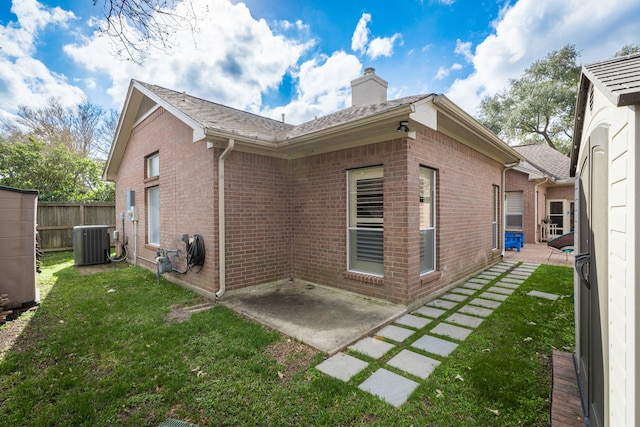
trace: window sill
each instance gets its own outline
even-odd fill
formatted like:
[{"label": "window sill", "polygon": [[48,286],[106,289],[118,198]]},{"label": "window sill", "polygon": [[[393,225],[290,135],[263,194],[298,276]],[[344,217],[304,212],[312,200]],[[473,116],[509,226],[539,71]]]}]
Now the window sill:
[{"label": "window sill", "polygon": [[420,276],[420,284],[423,285],[433,282],[440,279],[442,274],[440,271],[433,271],[431,272],[425,273]]},{"label": "window sill", "polygon": [[345,278],[359,281],[376,285],[384,285],[384,277],[370,275],[365,273],[361,273],[348,271],[343,274]]},{"label": "window sill", "polygon": [[160,245],[151,244],[147,243],[145,243],[144,246],[146,249],[157,250],[160,248]]},{"label": "window sill", "polygon": [[157,175],[152,177],[146,178],[143,180],[144,184],[148,184],[157,182],[158,180],[159,182],[159,175]]}]

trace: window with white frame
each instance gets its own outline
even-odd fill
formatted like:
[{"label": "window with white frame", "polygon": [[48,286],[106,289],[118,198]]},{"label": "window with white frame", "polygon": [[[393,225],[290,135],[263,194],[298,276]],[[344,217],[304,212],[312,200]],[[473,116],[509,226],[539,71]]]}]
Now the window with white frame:
[{"label": "window with white frame", "polygon": [[435,270],[436,262],[436,248],[435,233],[436,229],[435,216],[435,187],[436,183],[435,178],[435,170],[424,167],[420,167],[419,187],[420,201],[419,207],[420,215],[420,270],[421,274],[427,273]]},{"label": "window with white frame", "polygon": [[506,201],[505,199],[506,230],[515,230],[519,231],[523,230],[523,191],[509,191],[511,192],[505,192]]},{"label": "window with white frame", "polygon": [[499,215],[499,187],[495,185],[493,187],[493,208],[492,231],[492,248],[497,250],[498,246],[498,227],[499,219],[498,221]]},{"label": "window with white frame", "polygon": [[145,178],[151,178],[159,176],[159,153],[157,152],[146,157],[146,174]]},{"label": "window with white frame", "polygon": [[160,199],[159,186],[147,187],[147,244],[160,246]]},{"label": "window with white frame", "polygon": [[383,276],[384,259],[383,248],[383,230],[384,226],[383,215],[383,167],[373,167],[371,168],[350,170],[347,177],[348,185],[348,270],[380,276]]}]

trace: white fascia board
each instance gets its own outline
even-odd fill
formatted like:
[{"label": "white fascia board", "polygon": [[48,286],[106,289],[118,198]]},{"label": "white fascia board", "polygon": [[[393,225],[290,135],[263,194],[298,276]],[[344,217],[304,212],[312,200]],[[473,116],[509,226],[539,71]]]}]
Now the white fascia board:
[{"label": "white fascia board", "polygon": [[424,99],[413,104],[414,110],[410,114],[410,119],[425,126],[434,130],[438,130],[437,125],[438,124],[437,117],[437,109],[433,103],[433,96]]}]

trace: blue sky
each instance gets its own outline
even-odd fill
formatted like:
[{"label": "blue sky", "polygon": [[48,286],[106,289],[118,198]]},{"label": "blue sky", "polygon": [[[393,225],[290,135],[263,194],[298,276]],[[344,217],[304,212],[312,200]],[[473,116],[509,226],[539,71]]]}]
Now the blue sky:
[{"label": "blue sky", "polygon": [[[374,67],[378,75],[389,82],[389,99],[423,93],[443,93],[473,115],[481,99],[505,87],[509,79],[517,77],[534,61],[567,44],[574,44],[580,53],[580,62],[589,63],[609,58],[625,44],[640,45],[640,3],[636,0],[409,0],[388,1],[378,0],[248,0],[244,2],[224,0],[189,0],[198,17],[196,32],[180,31],[174,34],[175,48],[170,52],[152,49],[142,65],[115,56],[113,40],[97,34],[95,24],[100,18],[102,0],[95,7],[92,0],[2,0],[0,7],[0,118],[12,118],[19,106],[42,107],[51,96],[72,105],[85,97],[106,109],[121,110],[131,78],[173,89],[280,120],[284,112],[287,122],[298,123],[350,106],[350,81],[361,75],[365,67]],[[185,6],[177,2],[178,12]]]}]

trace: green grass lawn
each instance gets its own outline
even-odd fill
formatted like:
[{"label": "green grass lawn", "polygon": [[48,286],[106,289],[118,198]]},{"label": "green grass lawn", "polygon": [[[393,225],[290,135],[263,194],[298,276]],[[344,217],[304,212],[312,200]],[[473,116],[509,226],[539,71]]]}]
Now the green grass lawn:
[{"label": "green grass lawn", "polygon": [[[201,425],[292,425],[547,426],[551,383],[551,354],[554,347],[573,352],[572,269],[543,265],[449,356],[399,410],[358,389],[359,375],[346,384],[314,369],[324,356],[244,319],[222,306],[196,313],[186,322],[167,321],[165,317],[173,308],[202,304],[205,299],[162,279],[158,286],[155,274],[141,268],[126,266],[81,276],[73,266],[72,253],[46,255],[38,281],[44,297],[40,308],[30,317],[28,326],[0,363],[0,419],[3,425],[38,426],[156,426],[169,417]],[[562,295],[554,302],[525,295],[533,289]]]}]

